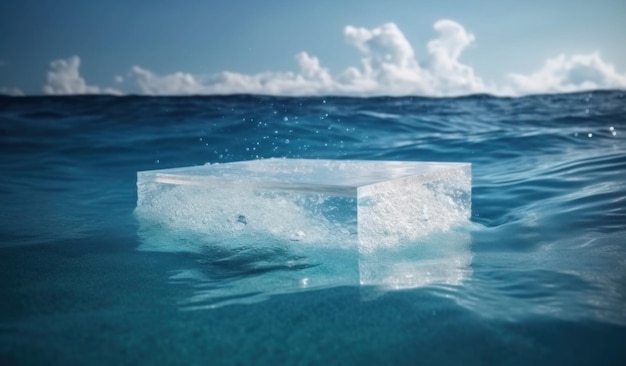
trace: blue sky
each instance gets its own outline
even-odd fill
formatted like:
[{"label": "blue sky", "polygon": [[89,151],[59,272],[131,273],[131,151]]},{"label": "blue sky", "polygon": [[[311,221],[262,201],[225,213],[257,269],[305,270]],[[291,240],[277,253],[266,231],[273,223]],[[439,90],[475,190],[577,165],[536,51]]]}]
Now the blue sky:
[{"label": "blue sky", "polygon": [[500,94],[521,94],[626,87],[626,49],[623,45],[626,32],[626,2],[622,0],[597,0],[593,2],[543,1],[332,1],[328,0],[274,1],[234,0],[230,1],[114,0],[104,2],[81,0],[1,0],[0,5],[0,91],[7,94],[86,93],[193,94],[247,92],[277,94],[346,94],[351,95],[400,94],[450,95],[484,92]]}]

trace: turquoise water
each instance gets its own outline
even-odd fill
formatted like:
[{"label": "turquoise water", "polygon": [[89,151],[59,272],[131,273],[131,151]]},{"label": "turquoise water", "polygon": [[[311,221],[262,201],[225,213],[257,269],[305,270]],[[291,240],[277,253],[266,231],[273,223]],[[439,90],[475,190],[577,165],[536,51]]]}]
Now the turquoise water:
[{"label": "turquoise water", "polygon": [[[456,98],[286,98],[248,96],[152,98],[146,97],[0,97],[0,360],[2,364],[524,364],[625,364],[626,352],[626,98],[622,90],[500,99],[484,95]],[[428,239],[418,247],[379,258],[381,263],[409,262],[408,271],[422,279],[424,267],[437,269],[428,281],[397,289],[359,286],[345,280],[353,278],[355,255],[328,247],[294,251],[280,243],[250,242],[235,246],[204,245],[203,238],[188,236],[193,245],[178,248],[178,243],[165,240],[166,250],[148,250],[135,212],[137,171],[272,157],[383,160],[454,161],[472,163],[472,220],[464,226]],[[314,279],[318,286],[294,286],[289,280]],[[435,267],[427,260],[438,257]]]}]

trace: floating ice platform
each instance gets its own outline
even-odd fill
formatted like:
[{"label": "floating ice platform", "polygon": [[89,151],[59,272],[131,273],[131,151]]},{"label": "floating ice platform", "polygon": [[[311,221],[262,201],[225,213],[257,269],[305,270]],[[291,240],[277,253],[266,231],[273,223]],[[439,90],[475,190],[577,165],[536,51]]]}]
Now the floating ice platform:
[{"label": "floating ice platform", "polygon": [[253,245],[275,240],[296,245],[308,244],[357,247],[359,252],[367,252],[417,240],[433,233],[444,232],[468,220],[471,214],[471,165],[467,163],[341,160],[273,159],[268,159],[138,172],[138,191],[137,212],[143,224],[172,231],[191,233],[205,243],[247,243]]}]

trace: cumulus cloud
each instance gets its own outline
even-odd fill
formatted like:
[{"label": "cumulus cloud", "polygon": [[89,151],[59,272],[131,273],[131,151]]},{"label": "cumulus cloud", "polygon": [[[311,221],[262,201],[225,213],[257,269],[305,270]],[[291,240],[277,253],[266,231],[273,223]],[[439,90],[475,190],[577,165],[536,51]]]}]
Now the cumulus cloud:
[{"label": "cumulus cloud", "polygon": [[195,94],[222,94],[245,93],[288,95],[306,95],[332,93],[334,82],[328,70],[322,67],[318,58],[310,56],[305,51],[296,55],[296,60],[299,66],[299,72],[267,72],[251,75],[242,74],[233,72],[224,72],[210,76],[194,75],[188,73],[180,72],[164,75],[158,75],[149,70],[138,66],[134,66],[126,79],[136,85],[141,93],[150,95]]},{"label": "cumulus cloud", "polygon": [[152,95],[163,94],[198,94],[204,92],[204,86],[191,74],[179,72],[164,76],[159,76],[148,70],[135,65],[131,71],[131,75],[137,84],[140,90],[144,94]]},{"label": "cumulus cloud", "polygon": [[361,54],[361,65],[350,67],[334,77],[318,58],[303,52],[296,55],[299,72],[266,72],[250,75],[233,72],[224,72],[209,76],[198,76],[180,72],[160,76],[139,66],[132,67],[130,76],[143,94],[216,94],[253,93],[283,95],[319,95],[323,94],[346,95],[403,95],[410,94],[433,95],[453,95],[482,92],[487,90],[480,78],[476,77],[472,68],[459,62],[462,51],[474,41],[474,36],[457,23],[449,20],[442,20],[433,25],[439,36],[428,44],[428,61],[423,65],[419,65],[413,48],[405,36],[393,22],[371,29],[348,26],[344,29],[344,36],[348,44],[356,48]]},{"label": "cumulus cloud", "polygon": [[[353,68],[348,69],[340,80],[351,85],[367,86],[367,92],[373,94],[392,94],[452,95],[485,92],[486,88],[482,80],[474,75],[473,68],[458,61],[462,52],[474,42],[475,36],[468,32],[459,24],[450,20],[440,20],[433,25],[438,36],[427,44],[427,59],[420,65],[417,60],[414,49],[396,25],[391,23],[369,30],[364,28],[346,27],[344,32],[347,42],[362,52],[361,69]],[[352,90],[344,87],[345,92],[358,92],[359,88]]]},{"label": "cumulus cloud", "polygon": [[475,41],[474,35],[468,32],[458,23],[448,20],[441,20],[435,23],[434,28],[439,33],[439,37],[429,42],[427,46],[430,57],[430,71],[436,81],[435,88],[444,94],[464,94],[488,91],[481,78],[476,76],[472,67],[461,63],[459,59],[463,51]]},{"label": "cumulus cloud", "polygon": [[[457,22],[444,19],[436,22],[433,26],[436,36],[428,42],[422,54],[416,51],[396,24],[389,23],[371,29],[348,26],[344,29],[345,42],[360,52],[360,63],[334,74],[322,65],[320,59],[303,51],[294,56],[299,69],[294,72],[276,72],[268,71],[255,74],[246,74],[228,71],[210,75],[196,75],[180,71],[170,74],[160,75],[140,66],[134,66],[124,77],[117,75],[114,80],[120,87],[151,95],[202,94],[231,94],[240,93],[282,95],[412,95],[449,96],[484,93],[515,95],[554,92],[567,92],[603,88],[626,88],[626,74],[619,74],[612,65],[602,60],[598,53],[583,55],[562,55],[547,60],[541,69],[528,75],[510,73],[506,84],[498,85],[484,82],[470,66],[460,61],[464,51],[474,44],[476,37]],[[114,89],[105,89],[87,84],[79,73],[80,59],[75,56],[68,59],[52,62],[44,92],[51,94],[102,93],[120,93]]]},{"label": "cumulus cloud", "polygon": [[601,89],[613,89],[626,88],[626,75],[618,73],[612,65],[603,61],[598,53],[594,52],[590,54],[567,56],[562,54],[556,57],[547,60],[541,69],[529,75],[509,74],[515,93],[522,94],[560,92],[570,92],[582,90]]},{"label": "cumulus cloud", "polygon": [[366,94],[376,94],[384,90],[389,94],[427,94],[431,93],[429,76],[419,65],[415,58],[414,50],[404,35],[394,23],[388,23],[382,26],[370,29],[347,26],[344,30],[344,35],[347,42],[362,53],[361,67],[350,67],[341,75],[338,82],[343,92],[354,93],[360,91]]},{"label": "cumulus cloud", "polygon": [[83,77],[81,77],[79,70],[81,61],[78,56],[73,56],[67,59],[54,60],[50,64],[50,69],[47,74],[47,83],[42,87],[45,94],[57,95],[80,94],[121,94],[120,91],[114,89],[88,85]]}]

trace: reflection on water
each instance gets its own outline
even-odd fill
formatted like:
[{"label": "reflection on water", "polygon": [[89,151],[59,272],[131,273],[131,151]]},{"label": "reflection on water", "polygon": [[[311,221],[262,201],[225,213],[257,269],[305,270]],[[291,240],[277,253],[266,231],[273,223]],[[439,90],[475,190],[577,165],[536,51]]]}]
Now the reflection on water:
[{"label": "reflection on water", "polygon": [[372,252],[362,253],[359,258],[359,273],[363,299],[368,299],[389,291],[408,289],[437,285],[445,285],[458,286],[471,277],[472,254],[470,250],[471,236],[469,232],[459,229],[443,233],[434,234],[421,241],[390,248],[380,248]]},{"label": "reflection on water", "polygon": [[[511,224],[503,233],[499,227],[472,231],[473,253],[472,276],[464,282],[462,288],[445,289],[445,296],[454,299],[458,304],[487,319],[505,319],[509,321],[525,321],[537,316],[548,316],[569,321],[598,321],[626,326],[626,276],[624,268],[624,232],[607,235],[598,240],[597,234],[582,235],[575,239],[538,241],[531,249],[521,244],[529,240],[524,236],[517,237],[514,233],[522,234],[524,225]],[[518,248],[516,252],[505,250],[494,250],[488,238],[504,241],[512,248]],[[581,255],[581,248],[585,248],[585,256]]]},{"label": "reflection on water", "polygon": [[[258,303],[274,295],[341,286],[360,286],[362,301],[368,301],[390,291],[437,285],[460,285],[471,276],[472,254],[470,250],[471,235],[466,229],[461,228],[444,233],[434,234],[420,240],[391,247],[385,247],[372,251],[359,251],[357,245],[311,245],[301,246],[298,242],[270,240],[235,246],[227,244],[207,243],[203,245],[195,244],[196,250],[192,264],[173,273],[170,278],[172,283],[190,285],[194,288],[192,297],[180,301],[181,309],[190,310],[218,307],[231,304]],[[193,239],[180,233],[158,234],[149,235],[144,231],[141,240],[168,240],[172,249],[182,242]],[[144,249],[164,248],[163,242],[157,246],[147,242]]]}]

